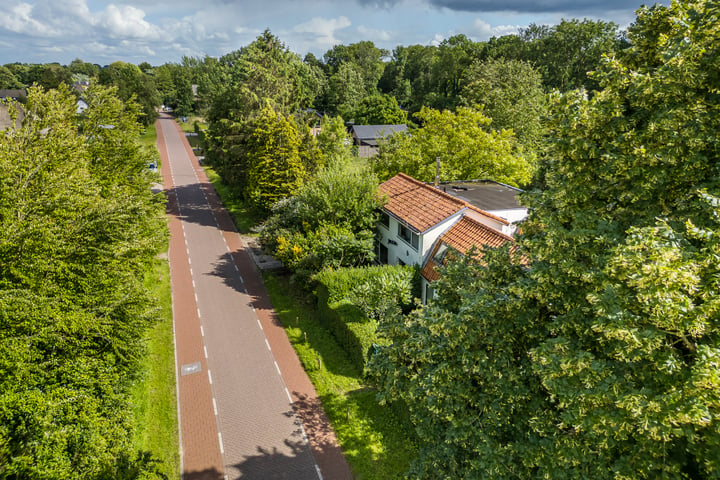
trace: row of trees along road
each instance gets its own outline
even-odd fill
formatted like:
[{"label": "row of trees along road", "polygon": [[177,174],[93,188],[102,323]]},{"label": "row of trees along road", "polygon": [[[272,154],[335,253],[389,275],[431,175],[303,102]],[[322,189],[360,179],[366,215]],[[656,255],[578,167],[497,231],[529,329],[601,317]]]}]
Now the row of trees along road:
[{"label": "row of trees along road", "polygon": [[165,244],[164,199],[150,191],[152,176],[146,167],[157,155],[138,146],[137,140],[143,128],[137,121],[141,107],[119,100],[114,89],[96,86],[85,93],[89,107],[81,118],[76,115],[75,97],[67,90],[29,89],[25,120],[20,128],[9,128],[0,134],[0,336],[0,479],[111,479],[156,478],[152,455],[134,450],[132,411],[128,396],[128,389],[138,374],[138,359],[143,356],[143,334],[154,321],[154,303],[142,283],[147,264]]},{"label": "row of trees along road", "polygon": [[525,199],[532,212],[515,247],[485,254],[482,265],[466,260],[448,265],[437,285],[438,299],[407,318],[398,318],[384,326],[392,343],[372,359],[371,372],[386,401],[401,399],[408,405],[423,445],[410,478],[683,479],[719,478],[720,472],[720,219],[720,49],[720,4],[701,0],[641,9],[627,37],[631,47],[608,58],[592,79],[601,88],[591,98],[577,91],[554,98],[550,123],[550,152],[541,162],[533,187]]}]

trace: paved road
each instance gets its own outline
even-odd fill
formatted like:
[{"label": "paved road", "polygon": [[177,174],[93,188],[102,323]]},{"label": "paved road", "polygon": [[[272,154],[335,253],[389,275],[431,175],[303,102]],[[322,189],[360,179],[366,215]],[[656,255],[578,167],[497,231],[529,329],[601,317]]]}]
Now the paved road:
[{"label": "paved road", "polygon": [[175,322],[183,470],[185,479],[220,478],[317,480],[321,476],[304,430],[293,407],[293,398],[285,383],[262,324],[253,305],[258,299],[248,295],[236,258],[227,241],[228,225],[217,218],[214,194],[199,166],[194,162],[183,138],[171,119],[165,118],[158,121],[158,143],[163,159],[163,173],[171,217],[171,241],[170,254]]}]

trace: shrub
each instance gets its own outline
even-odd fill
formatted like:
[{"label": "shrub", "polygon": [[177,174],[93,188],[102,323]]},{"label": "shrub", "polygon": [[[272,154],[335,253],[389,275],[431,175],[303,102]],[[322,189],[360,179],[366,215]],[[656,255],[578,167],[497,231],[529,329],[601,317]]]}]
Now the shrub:
[{"label": "shrub", "polygon": [[333,334],[346,351],[356,366],[363,369],[369,350],[373,344],[381,344],[382,340],[377,335],[377,326],[389,316],[396,313],[411,304],[415,269],[408,266],[388,266],[384,265],[358,268],[326,269],[312,277],[318,283],[316,292],[322,322]]}]

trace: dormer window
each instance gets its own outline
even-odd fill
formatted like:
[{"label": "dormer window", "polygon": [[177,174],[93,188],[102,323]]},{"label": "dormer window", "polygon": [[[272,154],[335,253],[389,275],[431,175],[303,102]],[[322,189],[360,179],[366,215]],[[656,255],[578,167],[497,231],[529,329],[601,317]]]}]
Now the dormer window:
[{"label": "dormer window", "polygon": [[437,250],[437,251],[433,259],[434,262],[439,265],[442,264],[444,258],[448,250],[448,246],[444,243],[441,243]]}]

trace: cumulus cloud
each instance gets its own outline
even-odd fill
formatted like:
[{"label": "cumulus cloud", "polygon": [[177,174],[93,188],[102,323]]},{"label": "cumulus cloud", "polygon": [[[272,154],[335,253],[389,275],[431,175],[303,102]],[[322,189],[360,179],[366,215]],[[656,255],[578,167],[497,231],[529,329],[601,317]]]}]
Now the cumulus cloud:
[{"label": "cumulus cloud", "polygon": [[359,33],[361,37],[365,38],[374,42],[383,41],[390,41],[392,38],[392,34],[385,30],[374,29],[365,27],[361,25],[357,28],[357,32]]},{"label": "cumulus cloud", "polygon": [[477,19],[473,22],[472,26],[467,29],[467,34],[479,41],[485,41],[493,37],[498,37],[510,34],[517,34],[521,26],[517,25],[503,25],[493,26],[487,22],[481,19]]},{"label": "cumulus cloud", "polygon": [[315,17],[308,21],[297,25],[292,28],[293,32],[301,34],[305,37],[310,37],[314,38],[316,44],[325,47],[331,47],[340,43],[336,37],[336,31],[349,27],[352,23],[346,16],[341,16],[333,19],[328,19],[321,17]]},{"label": "cumulus cloud", "polygon": [[39,36],[50,36],[54,33],[52,28],[35,19],[33,16],[35,12],[33,5],[26,3],[19,3],[10,7],[6,13],[0,17],[0,28],[7,30],[14,33],[22,33]]},{"label": "cumulus cloud", "polygon": [[146,21],[144,11],[131,6],[117,6],[111,3],[106,10],[99,15],[99,24],[110,37],[117,38],[156,39],[160,37],[160,32],[158,27]]}]

